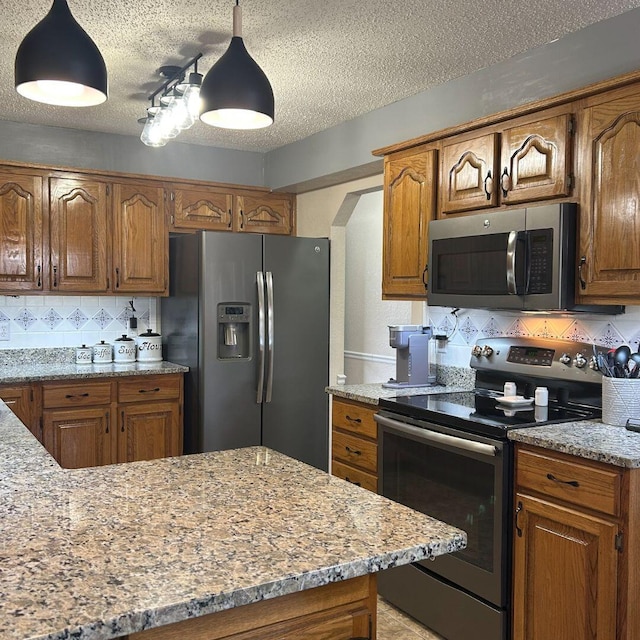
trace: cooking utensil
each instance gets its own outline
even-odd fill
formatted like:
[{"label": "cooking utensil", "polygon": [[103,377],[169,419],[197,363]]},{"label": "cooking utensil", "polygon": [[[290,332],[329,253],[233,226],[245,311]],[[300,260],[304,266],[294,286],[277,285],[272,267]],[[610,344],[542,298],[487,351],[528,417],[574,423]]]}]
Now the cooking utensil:
[{"label": "cooking utensil", "polygon": [[623,371],[623,375],[620,377],[625,377],[628,372],[628,364],[631,354],[630,348],[626,345],[622,345],[616,349],[614,354],[615,362],[622,366]]},{"label": "cooking utensil", "polygon": [[605,356],[600,352],[597,356],[597,362],[599,370],[607,377],[613,377],[613,372],[609,365]]}]

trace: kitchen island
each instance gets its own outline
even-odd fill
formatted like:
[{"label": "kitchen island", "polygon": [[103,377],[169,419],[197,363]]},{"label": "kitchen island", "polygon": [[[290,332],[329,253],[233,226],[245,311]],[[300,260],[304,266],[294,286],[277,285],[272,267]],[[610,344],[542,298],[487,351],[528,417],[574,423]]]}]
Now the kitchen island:
[{"label": "kitchen island", "polygon": [[[327,611],[341,612],[342,618],[366,614],[368,631],[375,633],[375,581],[367,576],[393,566],[463,549],[467,540],[463,532],[275,452],[259,447],[76,470],[62,470],[17,418],[0,403],[0,638],[61,640],[71,637],[86,640],[130,637],[152,638],[166,630],[175,637],[198,638],[197,624],[219,629],[229,624],[227,637],[268,638],[277,630],[279,638],[306,637],[305,619],[323,632],[337,624]],[[236,610],[241,627],[233,626],[225,616]]]}]

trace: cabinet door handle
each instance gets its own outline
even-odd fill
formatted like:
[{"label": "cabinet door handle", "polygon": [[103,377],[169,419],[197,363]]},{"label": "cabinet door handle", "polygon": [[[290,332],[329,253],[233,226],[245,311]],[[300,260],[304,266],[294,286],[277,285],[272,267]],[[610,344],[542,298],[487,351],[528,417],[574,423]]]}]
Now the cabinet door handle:
[{"label": "cabinet door handle", "polygon": [[348,476],[345,476],[345,480],[357,486],[361,486],[361,483],[356,481],[351,480]]},{"label": "cabinet door handle", "polygon": [[120,271],[118,267],[115,268],[116,280],[116,289],[118,289],[120,285]]},{"label": "cabinet door handle", "polygon": [[586,256],[582,255],[580,259],[578,267],[578,276],[580,287],[582,290],[586,289],[586,282],[583,276],[583,268],[586,264]]},{"label": "cabinet door handle", "polygon": [[508,197],[508,192],[511,188],[511,179],[508,173],[507,167],[505,167],[501,176],[501,188],[503,197]]},{"label": "cabinet door handle", "polygon": [[244,214],[243,210],[240,210],[240,229],[243,229],[244,227]]},{"label": "cabinet door handle", "polygon": [[90,394],[87,392],[80,394],[66,394],[65,397],[67,399],[78,398],[85,397],[89,397]]},{"label": "cabinet door handle", "polygon": [[57,266],[54,266],[53,269],[54,278],[53,281],[53,286],[54,288],[58,286],[57,277]]},{"label": "cabinet door handle", "polygon": [[106,419],[106,429],[105,433],[108,434],[109,434],[109,427],[110,417],[110,413],[108,410],[105,415]]},{"label": "cabinet door handle", "polygon": [[484,190],[488,201],[490,201],[492,196],[493,190],[493,183],[492,172],[489,170],[486,177],[484,181]]},{"label": "cabinet door handle", "polygon": [[515,514],[515,527],[518,537],[522,537],[523,533],[523,531],[520,527],[518,521],[519,515],[523,508],[523,506],[522,502],[518,502],[517,509],[516,507]]},{"label": "cabinet door handle", "polygon": [[363,421],[359,418],[353,418],[347,414],[348,415],[345,415],[346,420],[347,420],[354,423],[360,423]]},{"label": "cabinet door handle", "polygon": [[362,453],[362,451],[350,448],[349,446],[345,446],[346,451],[354,455],[361,455]]},{"label": "cabinet door handle", "polygon": [[39,264],[37,267],[37,287],[40,288],[41,286],[41,267]]},{"label": "cabinet door handle", "polygon": [[121,411],[121,432],[125,433],[124,432],[125,430],[125,424],[124,411]]},{"label": "cabinet door handle", "polygon": [[559,479],[549,472],[546,476],[547,478],[548,479],[554,482],[562,484],[566,484],[576,488],[580,486],[579,482],[574,480],[567,481]]},{"label": "cabinet door handle", "polygon": [[426,264],[422,273],[422,280],[424,287],[425,291],[428,291],[428,283],[427,279],[428,273],[428,264]]},{"label": "cabinet door handle", "polygon": [[232,227],[232,211],[230,208],[228,211],[229,220],[228,224],[228,228],[231,229]]},{"label": "cabinet door handle", "polygon": [[161,391],[159,387],[155,387],[157,388],[149,389],[139,389],[138,392],[141,393],[153,393]]}]

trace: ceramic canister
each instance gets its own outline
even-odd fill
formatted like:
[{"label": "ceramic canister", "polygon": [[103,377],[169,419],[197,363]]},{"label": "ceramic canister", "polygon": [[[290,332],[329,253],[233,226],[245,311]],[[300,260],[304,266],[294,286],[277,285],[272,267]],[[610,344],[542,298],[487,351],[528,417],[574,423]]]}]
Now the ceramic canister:
[{"label": "ceramic canister", "polygon": [[93,363],[111,363],[113,360],[112,349],[112,345],[103,340],[100,342],[93,346]]},{"label": "ceramic canister", "polygon": [[115,363],[128,363],[135,362],[136,356],[136,348],[135,341],[127,336],[125,333],[122,336],[114,341],[114,346],[113,355]]},{"label": "ceramic canister", "polygon": [[75,361],[76,364],[92,364],[92,349],[83,344],[81,347],[76,348],[76,352]]},{"label": "ceramic canister", "polygon": [[153,332],[150,328],[144,333],[140,334],[136,339],[137,355],[137,360],[140,362],[157,362],[162,360],[162,338],[160,334]]}]

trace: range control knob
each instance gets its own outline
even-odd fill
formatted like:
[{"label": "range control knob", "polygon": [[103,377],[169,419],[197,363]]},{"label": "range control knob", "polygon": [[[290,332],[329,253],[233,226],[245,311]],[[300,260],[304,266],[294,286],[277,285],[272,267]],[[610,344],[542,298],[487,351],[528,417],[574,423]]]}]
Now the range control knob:
[{"label": "range control knob", "polygon": [[482,348],[478,345],[474,345],[471,352],[473,356],[479,358],[482,354]]},{"label": "range control knob", "polygon": [[482,349],[482,355],[486,357],[490,357],[493,353],[494,352],[493,348],[487,345],[485,345]]},{"label": "range control knob", "polygon": [[574,359],[574,363],[576,367],[581,369],[585,367],[587,363],[587,359],[585,357],[582,353],[577,353]]},{"label": "range control knob", "polygon": [[565,365],[570,365],[571,363],[571,358],[569,354],[565,353],[564,352],[560,358],[559,357],[559,362]]}]

